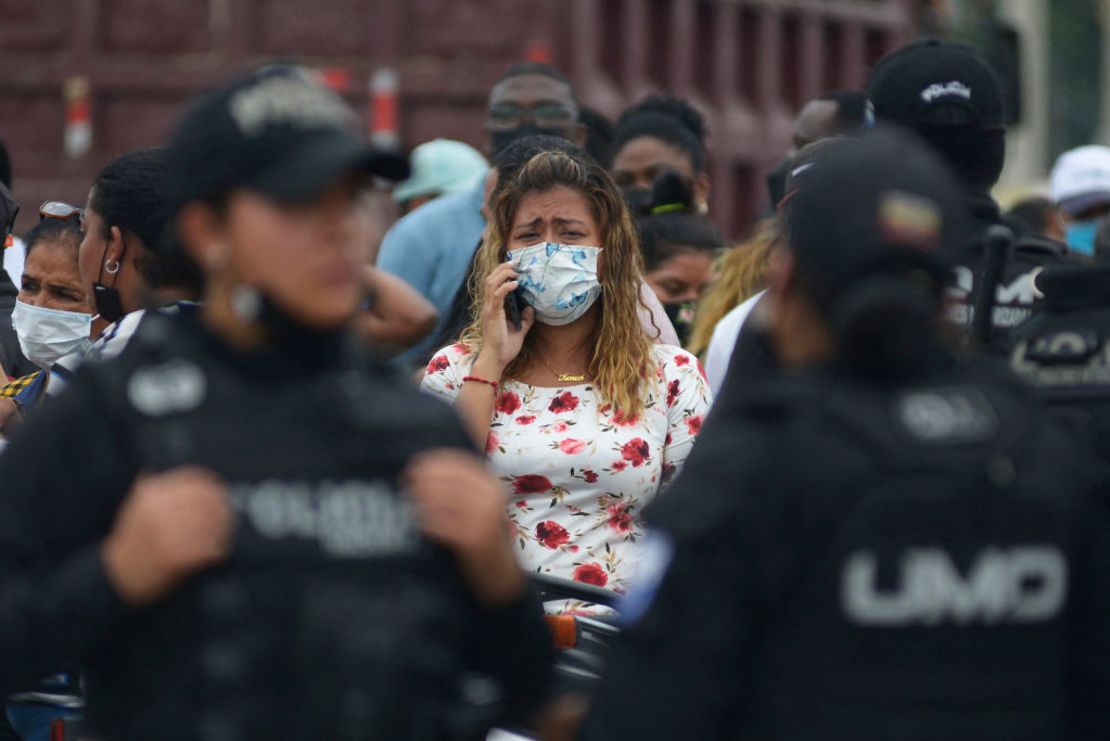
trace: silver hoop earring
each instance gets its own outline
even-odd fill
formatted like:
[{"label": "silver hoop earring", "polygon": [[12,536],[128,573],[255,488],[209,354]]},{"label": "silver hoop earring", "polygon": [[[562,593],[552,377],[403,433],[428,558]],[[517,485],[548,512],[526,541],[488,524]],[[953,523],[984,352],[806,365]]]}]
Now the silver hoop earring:
[{"label": "silver hoop earring", "polygon": [[119,270],[121,266],[119,262],[115,260],[107,260],[104,264],[104,271],[110,275],[115,275]]}]

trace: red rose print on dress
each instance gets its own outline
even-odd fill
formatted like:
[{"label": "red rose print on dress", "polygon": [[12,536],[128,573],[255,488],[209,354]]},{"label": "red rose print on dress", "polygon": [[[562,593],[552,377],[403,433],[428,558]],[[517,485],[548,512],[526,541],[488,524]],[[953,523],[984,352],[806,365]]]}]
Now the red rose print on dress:
[{"label": "red rose print on dress", "polygon": [[621,455],[623,459],[631,463],[635,467],[641,466],[646,460],[650,460],[650,448],[647,442],[641,438],[635,438],[621,447]]},{"label": "red rose print on dress", "polygon": [[548,408],[549,411],[557,414],[574,410],[578,407],[579,399],[570,392],[564,392],[553,399]]},{"label": "red rose print on dress", "polygon": [[446,370],[449,366],[449,361],[446,355],[440,355],[435,357],[430,361],[426,371],[429,374],[440,373]]},{"label": "red rose print on dress", "polygon": [[612,471],[616,472],[620,472],[624,470],[627,466],[626,462],[622,460],[618,460],[613,463],[611,467]]},{"label": "red rose print on dress", "polygon": [[667,407],[669,408],[673,406],[681,391],[680,383],[678,379],[674,379],[668,384]]},{"label": "red rose print on dress", "polygon": [[686,419],[686,423],[690,434],[693,436],[699,435],[702,425],[703,419],[701,415],[694,415]]},{"label": "red rose print on dress", "polygon": [[569,541],[569,533],[565,528],[556,522],[548,520],[537,524],[535,531],[535,539],[544,546],[550,549],[556,549],[565,544]]},{"label": "red rose print on dress", "polygon": [[590,563],[577,566],[573,572],[573,579],[576,581],[600,587],[604,587],[608,581],[608,576],[601,565],[597,563]]},{"label": "red rose print on dress", "polygon": [[623,409],[617,409],[612,416],[612,420],[614,424],[624,427],[634,425],[638,423],[640,419],[639,415],[627,415]]},{"label": "red rose print on dress", "polygon": [[489,455],[497,451],[499,447],[499,438],[494,432],[490,432],[487,437],[486,454]]},{"label": "red rose print on dress", "polygon": [[584,480],[588,483],[593,483],[597,482],[599,477],[597,473],[591,470],[583,470],[583,476]]},{"label": "red rose print on dress", "polygon": [[523,415],[516,418],[516,423],[522,425],[527,425],[531,424],[535,422],[537,418],[535,415]]},{"label": "red rose print on dress", "polygon": [[608,517],[606,524],[615,531],[623,534],[632,531],[634,519],[630,511],[630,505],[627,503],[617,503],[608,506],[606,510]]},{"label": "red rose print on dress", "polygon": [[570,455],[574,455],[583,451],[586,447],[586,443],[584,441],[568,438],[559,443],[559,449],[564,453]]},{"label": "red rose print on dress", "polygon": [[514,477],[512,483],[515,494],[537,494],[546,492],[552,490],[552,484],[549,479],[541,475],[529,474]]},{"label": "red rose print on dress", "polygon": [[497,412],[508,415],[515,413],[521,406],[521,402],[518,395],[510,391],[503,391],[499,398],[496,407]]},{"label": "red rose print on dress", "polygon": [[689,356],[682,354],[674,356],[674,361],[677,366],[685,366],[689,364]]},{"label": "red rose print on dress", "polygon": [[697,363],[697,368],[703,380],[708,383],[708,377],[706,372],[700,360]]},{"label": "red rose print on dress", "polygon": [[465,344],[460,342],[452,345],[451,349],[457,353],[464,355],[469,354],[469,347]]}]

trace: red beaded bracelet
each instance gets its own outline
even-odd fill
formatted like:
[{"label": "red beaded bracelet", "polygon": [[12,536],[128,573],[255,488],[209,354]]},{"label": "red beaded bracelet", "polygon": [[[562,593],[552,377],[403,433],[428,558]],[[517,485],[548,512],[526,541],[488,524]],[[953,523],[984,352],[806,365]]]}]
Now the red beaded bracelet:
[{"label": "red beaded bracelet", "polygon": [[480,377],[468,375],[462,379],[464,383],[469,382],[474,382],[488,385],[493,388],[495,394],[499,393],[499,383]]}]

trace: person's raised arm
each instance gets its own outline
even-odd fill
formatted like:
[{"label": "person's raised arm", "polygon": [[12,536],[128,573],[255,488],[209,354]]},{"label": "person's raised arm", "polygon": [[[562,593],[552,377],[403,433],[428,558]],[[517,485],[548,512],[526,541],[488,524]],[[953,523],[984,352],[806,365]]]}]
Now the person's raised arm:
[{"label": "person's raised arm", "polygon": [[366,276],[372,299],[369,310],[361,315],[358,328],[362,335],[377,346],[397,350],[405,349],[418,342],[434,329],[438,320],[438,313],[433,305],[403,279],[372,267],[367,267]]},{"label": "person's raised arm", "polygon": [[464,380],[455,404],[475,443],[484,451],[498,395],[498,390],[506,368],[519,353],[525,338],[535,321],[534,309],[526,306],[521,313],[521,326],[518,330],[507,318],[504,305],[507,297],[519,286],[517,273],[510,263],[503,263],[496,268],[486,280],[485,299],[482,309],[482,346],[468,376]]}]

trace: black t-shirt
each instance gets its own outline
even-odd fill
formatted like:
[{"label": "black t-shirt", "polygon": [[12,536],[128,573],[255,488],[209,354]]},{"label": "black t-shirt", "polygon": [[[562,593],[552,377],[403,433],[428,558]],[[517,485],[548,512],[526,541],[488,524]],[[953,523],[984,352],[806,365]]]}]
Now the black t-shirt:
[{"label": "black t-shirt", "polygon": [[[344,336],[289,343],[285,351],[238,353],[207,332],[195,318],[152,315],[118,359],[81,368],[64,393],[27,422],[0,460],[0,585],[0,639],[5,659],[0,675],[8,683],[32,677],[68,659],[81,659],[86,674],[89,723],[110,738],[194,739],[222,733],[227,738],[433,738],[474,734],[496,717],[520,718],[540,697],[551,651],[537,602],[529,598],[493,611],[479,608],[447,553],[421,539],[396,478],[413,453],[437,447],[470,448],[459,421],[447,406],[402,387]],[[233,554],[228,563],[199,575],[157,604],[136,611],[123,606],[108,584],[96,550],[136,476],[187,464],[203,465],[227,482],[238,519]],[[482,708],[461,700],[471,676],[490,680],[501,703]]]},{"label": "black t-shirt", "polygon": [[703,436],[672,486],[649,512],[648,549],[669,566],[656,582],[648,569],[633,604],[649,604],[613,657],[583,734],[592,740],[613,737],[872,740],[1100,738],[1110,722],[1105,695],[1110,685],[1110,581],[1106,580],[1108,522],[1106,502],[1091,495],[1090,463],[1070,434],[1047,419],[1025,388],[995,368],[975,362],[939,361],[897,384],[868,387],[832,369],[753,385],[718,414],[714,437]]}]

